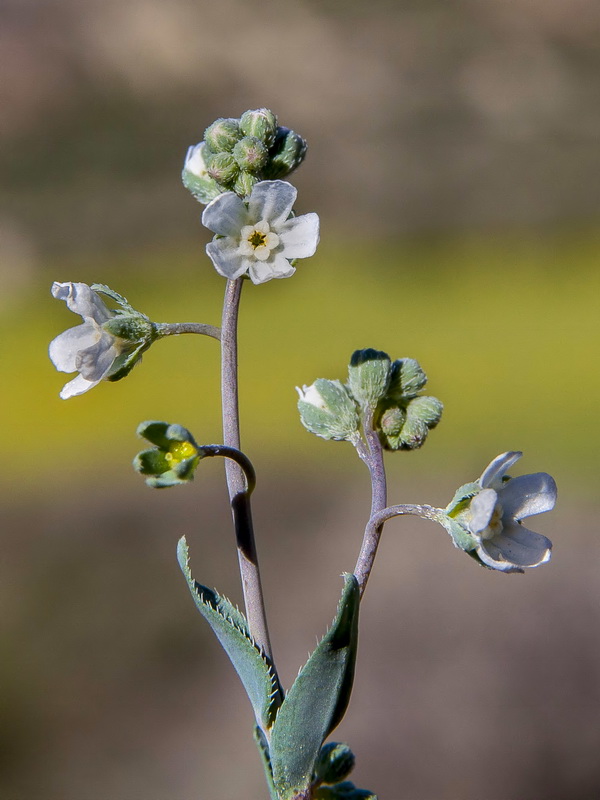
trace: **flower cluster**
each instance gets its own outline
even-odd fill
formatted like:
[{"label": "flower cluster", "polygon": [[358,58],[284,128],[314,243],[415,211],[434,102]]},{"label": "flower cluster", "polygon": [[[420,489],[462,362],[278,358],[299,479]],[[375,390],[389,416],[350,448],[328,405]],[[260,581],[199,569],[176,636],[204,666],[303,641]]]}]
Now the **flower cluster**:
[{"label": "flower cluster", "polygon": [[292,130],[278,125],[277,117],[268,108],[247,111],[239,118],[220,118],[206,129],[203,141],[189,148],[185,161],[182,175],[183,183],[198,201],[204,204],[208,203],[222,192],[233,191],[241,197],[247,197],[258,181],[283,178],[300,165],[306,155],[306,142]]},{"label": "flower cluster", "polygon": [[554,479],[546,473],[529,474],[512,478],[506,475],[507,470],[522,456],[522,452],[512,451],[500,455],[491,462],[477,481],[460,487],[440,520],[453,537],[455,544],[468,552],[489,568],[505,572],[523,572],[525,568],[535,567],[547,562],[551,556],[552,542],[544,536],[529,530],[521,525],[521,519],[554,509],[558,492]]},{"label": "flower cluster", "polygon": [[[63,283],[55,282],[52,287],[52,296],[65,301],[69,309],[83,318],[83,323],[62,333],[52,341],[49,347],[49,356],[58,371],[69,372],[79,371],[79,375],[65,385],[59,394],[63,400],[86,392],[103,380],[116,381],[126,376],[140,359],[143,352],[150,346],[157,336],[156,328],[148,318],[131,307],[123,297],[102,285],[89,286],[83,283]],[[117,310],[108,309],[98,293],[108,296],[121,307]]]},{"label": "flower cluster", "polygon": [[356,441],[360,424],[371,426],[377,431],[383,447],[389,450],[412,450],[422,446],[430,430],[437,425],[441,417],[443,405],[437,398],[419,395],[428,378],[414,359],[405,358],[392,361],[387,353],[372,349],[356,350],[350,360],[348,382],[345,386],[338,381],[319,379],[313,384],[298,390],[300,397],[298,404],[302,422],[308,430],[324,438]]}]

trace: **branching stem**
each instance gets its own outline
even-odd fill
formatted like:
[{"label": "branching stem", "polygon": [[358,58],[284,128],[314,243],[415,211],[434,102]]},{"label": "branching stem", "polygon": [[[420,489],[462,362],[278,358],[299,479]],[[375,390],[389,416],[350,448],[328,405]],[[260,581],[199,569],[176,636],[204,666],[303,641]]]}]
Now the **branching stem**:
[{"label": "branching stem", "polygon": [[221,340],[221,329],[211,325],[200,323],[155,323],[155,327],[159,337],[184,334],[199,334],[209,336],[218,340]]}]

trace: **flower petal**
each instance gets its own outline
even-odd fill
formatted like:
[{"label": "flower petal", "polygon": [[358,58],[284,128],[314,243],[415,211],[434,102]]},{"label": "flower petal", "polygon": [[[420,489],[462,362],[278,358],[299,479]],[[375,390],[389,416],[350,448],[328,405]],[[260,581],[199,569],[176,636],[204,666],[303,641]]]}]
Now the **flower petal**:
[{"label": "flower petal", "polygon": [[100,296],[86,284],[82,283],[73,283],[69,282],[65,283],[54,282],[51,290],[54,297],[65,301],[69,310],[81,315],[85,319],[91,318],[100,325],[115,316],[105,305]]},{"label": "flower petal", "polygon": [[57,370],[65,372],[73,372],[77,369],[76,361],[79,351],[88,348],[97,342],[100,337],[100,330],[90,322],[86,322],[78,326],[68,329],[55,338],[49,345],[49,357]]},{"label": "flower petal", "polygon": [[278,234],[283,247],[283,253],[286,258],[305,258],[314,255],[319,241],[319,216],[315,213],[309,213],[286,221],[279,229]]},{"label": "flower petal", "polygon": [[202,214],[202,224],[210,230],[220,235],[239,238],[242,227],[248,224],[248,214],[244,202],[233,192],[227,192],[218,196],[207,205]]},{"label": "flower petal", "polygon": [[266,220],[278,234],[278,227],[288,218],[297,196],[297,190],[288,182],[276,180],[277,181],[262,181],[255,184],[249,199],[248,212],[251,219],[255,222]]},{"label": "flower petal", "polygon": [[503,511],[503,517],[517,520],[552,510],[555,506],[557,495],[557,488],[554,479],[546,473],[536,473],[517,477],[508,481],[500,491],[500,501]]},{"label": "flower petal", "polygon": [[226,238],[216,239],[206,245],[206,251],[218,273],[227,278],[233,280],[248,272],[255,259],[241,253],[239,248],[234,240],[227,236]]},{"label": "flower petal", "polygon": [[[496,568],[493,564],[507,564],[522,570],[522,568],[531,568],[543,564],[550,560],[551,556],[552,543],[547,537],[536,533],[516,524],[506,528],[498,535],[489,540],[483,540],[478,550],[479,555],[485,563]],[[495,563],[491,564],[483,557],[483,553]]]},{"label": "flower petal", "polygon": [[281,254],[276,254],[266,262],[254,261],[250,264],[249,274],[253,283],[257,285],[273,279],[287,278],[294,274],[296,270]]},{"label": "flower petal", "polygon": [[68,399],[72,397],[83,393],[96,386],[100,382],[99,380],[89,381],[85,379],[82,375],[79,375],[65,385],[59,395],[61,399]]},{"label": "flower petal", "polygon": [[106,376],[119,352],[115,345],[114,337],[104,331],[102,337],[94,344],[86,349],[80,351],[77,356],[76,363],[76,367],[84,378],[89,381],[99,381]]},{"label": "flower petal", "polygon": [[492,489],[484,489],[473,497],[469,506],[469,511],[470,515],[469,522],[469,529],[473,534],[477,534],[484,530],[488,525],[494,511],[498,497],[496,492]]},{"label": "flower petal", "polygon": [[479,479],[479,483],[482,488],[497,488],[502,485],[501,480],[508,469],[522,456],[522,452],[518,451],[510,451],[496,457],[487,467]]}]

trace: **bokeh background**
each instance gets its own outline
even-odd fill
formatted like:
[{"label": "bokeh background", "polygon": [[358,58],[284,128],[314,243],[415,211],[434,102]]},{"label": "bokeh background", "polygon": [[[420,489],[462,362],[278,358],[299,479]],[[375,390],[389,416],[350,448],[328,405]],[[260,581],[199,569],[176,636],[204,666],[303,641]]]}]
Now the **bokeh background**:
[{"label": "bokeh background", "polygon": [[557,510],[531,525],[555,540],[554,562],[523,577],[486,572],[453,548],[444,532],[419,520],[390,522],[362,610],[361,645],[354,701],[335,737],[350,742],[357,754],[356,782],[387,800],[589,800],[600,796],[600,545],[597,534],[600,193],[599,6],[596,0],[369,0],[195,0],[2,0],[0,7],[0,277],[0,337],[3,425],[0,611],[0,794],[9,800],[230,800],[267,797],[251,731],[251,711],[228,662],[192,604],[175,562],[176,541],[187,534],[196,578],[241,601],[221,464],[206,463],[193,487],[153,493],[128,465],[138,448],[134,429],[143,418],[182,422],[204,443],[220,441],[217,343],[192,337],[158,343],[128,379],[63,403],[57,397],[64,380],[46,359],[47,342],[76,320],[48,294],[52,280],[108,283],[154,320],[219,322],[223,283],[202,252],[208,236],[199,222],[201,208],[179,184],[183,155],[213,119],[265,105],[310,141],[309,157],[293,180],[299,188],[298,210],[321,214],[322,245],[291,280],[245,287],[241,315],[241,392],[244,447],[257,467],[256,525],[277,662],[287,687],[332,616],[341,586],[339,573],[353,567],[369,502],[368,478],[350,446],[311,438],[298,424],[294,387],[319,377],[344,378],[350,352],[366,345],[418,358],[430,376],[429,390],[446,402],[445,417],[422,451],[389,456],[390,501],[445,504],[459,484],[476,477],[493,456],[510,448],[526,452],[515,472],[552,472],[561,487]]}]

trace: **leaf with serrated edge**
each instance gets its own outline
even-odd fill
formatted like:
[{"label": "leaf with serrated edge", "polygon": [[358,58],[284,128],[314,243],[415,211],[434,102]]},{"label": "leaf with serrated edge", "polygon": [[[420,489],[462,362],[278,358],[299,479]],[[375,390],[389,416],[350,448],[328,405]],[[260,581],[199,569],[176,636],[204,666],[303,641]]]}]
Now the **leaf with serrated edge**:
[{"label": "leaf with serrated edge", "polygon": [[344,587],[334,622],[302,669],[279,710],[271,734],[270,752],[275,785],[281,800],[290,800],[310,786],[315,764],[323,741],[342,719],[348,704],[352,687],[358,639],[359,590],[355,575],[346,574]]},{"label": "leaf with serrated edge", "polygon": [[178,543],[178,561],[196,605],[200,612],[207,621],[230,659],[244,687],[252,705],[258,726],[266,731],[272,726],[277,709],[278,691],[278,682],[270,662],[251,637],[245,617],[229,600],[194,580],[190,570],[188,549],[186,540],[183,536]]}]

